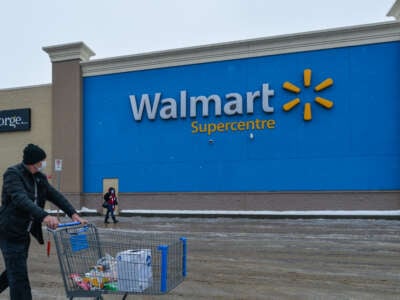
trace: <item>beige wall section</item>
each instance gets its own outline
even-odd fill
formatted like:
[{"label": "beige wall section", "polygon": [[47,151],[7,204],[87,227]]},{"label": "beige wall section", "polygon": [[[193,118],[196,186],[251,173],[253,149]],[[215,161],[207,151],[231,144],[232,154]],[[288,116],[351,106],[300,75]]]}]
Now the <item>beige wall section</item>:
[{"label": "beige wall section", "polygon": [[3,183],[3,174],[7,167],[22,161],[22,152],[24,147],[29,143],[37,144],[45,150],[47,154],[47,165],[46,172],[50,175],[53,169],[52,148],[52,117],[51,84],[19,88],[0,90],[0,110],[4,110],[24,108],[31,108],[31,131],[0,132],[0,187]]},{"label": "beige wall section", "polygon": [[80,63],[95,54],[82,42],[75,43],[46,47],[42,48],[49,56],[52,62],[52,94],[53,104],[52,109],[53,119],[52,146],[54,159],[63,159],[63,167],[60,177],[60,189],[72,203],[76,207],[81,207],[82,181],[82,154],[83,156],[82,141],[83,130],[82,121],[82,80]]},{"label": "beige wall section", "polygon": [[80,66],[78,60],[63,62],[58,62],[53,64],[53,91],[52,95],[53,99],[53,107],[52,111],[53,117],[53,138],[52,143],[53,155],[55,159],[62,159],[63,163],[63,168],[60,174],[60,189],[73,203],[75,207],[79,207],[80,198],[80,194],[82,190],[82,172],[81,168],[82,160],[82,120],[81,87]]}]

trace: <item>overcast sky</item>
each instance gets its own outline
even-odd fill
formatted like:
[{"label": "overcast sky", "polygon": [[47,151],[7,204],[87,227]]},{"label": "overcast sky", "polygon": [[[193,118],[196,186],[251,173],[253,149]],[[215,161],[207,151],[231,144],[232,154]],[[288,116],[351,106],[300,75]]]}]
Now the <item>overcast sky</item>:
[{"label": "overcast sky", "polygon": [[96,54],[92,59],[104,58],[185,47],[294,33],[347,26],[389,21],[395,20],[386,15],[396,0],[205,0],[70,0],[66,1],[48,0],[3,0],[1,4],[0,19],[1,44],[0,51],[0,89],[51,83],[51,64],[48,56],[41,47],[80,41],[87,44]]}]

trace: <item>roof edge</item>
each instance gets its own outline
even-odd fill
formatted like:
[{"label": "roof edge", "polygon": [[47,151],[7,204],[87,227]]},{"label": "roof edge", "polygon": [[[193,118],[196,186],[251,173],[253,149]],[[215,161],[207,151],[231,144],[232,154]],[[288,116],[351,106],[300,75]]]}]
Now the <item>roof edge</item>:
[{"label": "roof edge", "polygon": [[82,73],[84,77],[158,68],[203,63],[253,57],[265,56],[306,51],[325,49],[376,43],[380,43],[400,40],[400,22],[393,21],[354,26],[331,29],[253,39],[191,47],[123,56],[81,62],[82,69]]}]

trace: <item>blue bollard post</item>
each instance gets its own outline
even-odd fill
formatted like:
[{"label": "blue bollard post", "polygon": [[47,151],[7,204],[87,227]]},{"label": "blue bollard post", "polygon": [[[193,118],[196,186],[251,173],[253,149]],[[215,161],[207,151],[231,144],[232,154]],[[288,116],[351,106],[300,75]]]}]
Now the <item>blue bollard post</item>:
[{"label": "blue bollard post", "polygon": [[161,264],[160,269],[161,267],[160,274],[160,292],[164,293],[167,292],[167,288],[168,268],[168,250],[169,246],[167,245],[159,245],[158,248],[159,251],[161,251]]},{"label": "blue bollard post", "polygon": [[187,252],[187,239],[185,237],[181,237],[180,239],[182,243],[182,276],[185,277],[186,277],[186,272],[187,264],[186,266]]}]

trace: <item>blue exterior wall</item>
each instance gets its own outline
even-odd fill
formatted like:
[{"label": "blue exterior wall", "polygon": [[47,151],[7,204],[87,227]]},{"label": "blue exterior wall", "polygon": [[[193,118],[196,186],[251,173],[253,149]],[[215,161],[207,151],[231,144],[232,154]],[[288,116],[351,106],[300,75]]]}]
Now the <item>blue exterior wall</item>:
[{"label": "blue exterior wall", "polygon": [[[119,178],[119,192],[177,192],[282,191],[384,190],[400,190],[400,42],[385,43],[207,63],[105,75],[85,77],[83,82],[84,128],[84,193],[102,192],[102,178]],[[274,109],[274,113],[267,113],[262,110],[260,99],[254,102],[254,114],[247,114],[245,104],[243,114],[231,116],[214,116],[214,106],[210,105],[210,117],[202,117],[198,108],[197,116],[165,120],[157,114],[155,120],[149,120],[145,114],[140,122],[134,120],[129,96],[134,95],[139,102],[142,94],[149,94],[152,99],[157,92],[162,94],[161,98],[175,98],[179,107],[180,93],[184,89],[189,96],[218,94],[226,104],[225,95],[234,92],[246,97],[246,92],[261,90],[263,84],[268,84],[274,95],[270,97],[269,103]],[[196,121],[201,124],[257,120],[274,120],[275,128],[207,133],[193,133],[192,122]],[[333,108],[327,109],[313,102],[314,96],[321,96],[334,102]],[[314,92],[313,87],[327,78],[332,78],[335,84],[319,92]],[[298,96],[302,102],[289,112],[283,111],[282,105]],[[303,69],[312,69],[311,87],[307,88],[303,86]],[[301,92],[296,95],[281,86],[287,80],[301,88]],[[304,102],[311,102],[312,120],[307,122],[303,118]]]}]

